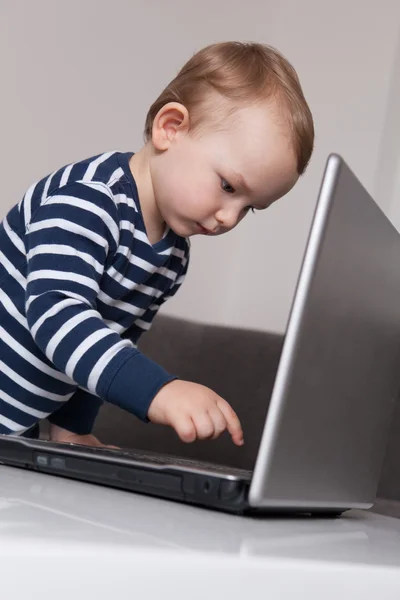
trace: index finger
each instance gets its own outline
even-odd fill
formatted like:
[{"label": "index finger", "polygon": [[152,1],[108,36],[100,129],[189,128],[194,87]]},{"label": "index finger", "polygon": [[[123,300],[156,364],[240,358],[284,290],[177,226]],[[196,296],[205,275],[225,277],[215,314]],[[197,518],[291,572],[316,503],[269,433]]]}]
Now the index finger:
[{"label": "index finger", "polygon": [[244,444],[243,433],[242,427],[239,419],[237,415],[228,402],[227,402],[221,398],[217,401],[217,405],[223,414],[226,420],[227,424],[227,429],[231,436],[233,441],[236,445],[240,446]]}]

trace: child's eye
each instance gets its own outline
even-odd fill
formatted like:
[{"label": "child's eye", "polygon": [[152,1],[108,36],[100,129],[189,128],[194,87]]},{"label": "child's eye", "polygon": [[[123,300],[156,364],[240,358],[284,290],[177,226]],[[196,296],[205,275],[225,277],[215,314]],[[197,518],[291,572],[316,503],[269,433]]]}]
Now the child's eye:
[{"label": "child's eye", "polygon": [[235,190],[227,181],[222,178],[221,179],[221,186],[224,191],[231,194],[235,193]]},{"label": "child's eye", "polygon": [[[231,194],[234,194],[236,191],[225,179],[221,178],[221,186],[224,192]],[[254,214],[255,210],[252,206],[245,207],[244,211],[248,212],[251,210]]]}]

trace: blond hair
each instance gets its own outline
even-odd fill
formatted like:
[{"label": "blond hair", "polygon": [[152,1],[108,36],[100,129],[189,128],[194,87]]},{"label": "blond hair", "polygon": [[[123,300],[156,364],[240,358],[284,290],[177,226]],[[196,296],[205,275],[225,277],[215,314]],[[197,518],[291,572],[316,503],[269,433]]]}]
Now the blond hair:
[{"label": "blond hair", "polygon": [[204,120],[204,103],[212,90],[237,104],[269,100],[273,100],[289,127],[293,147],[297,160],[297,170],[299,175],[303,174],[311,157],[314,143],[314,129],[312,115],[305,98],[296,72],[290,63],[273,47],[259,43],[222,42],[207,46],[195,54],[181,69],[175,78],[169,83],[149,109],[146,119],[144,135],[146,143],[151,138],[153,123],[158,111],[168,102],[178,102],[184,105],[189,112],[191,132],[195,131]]}]

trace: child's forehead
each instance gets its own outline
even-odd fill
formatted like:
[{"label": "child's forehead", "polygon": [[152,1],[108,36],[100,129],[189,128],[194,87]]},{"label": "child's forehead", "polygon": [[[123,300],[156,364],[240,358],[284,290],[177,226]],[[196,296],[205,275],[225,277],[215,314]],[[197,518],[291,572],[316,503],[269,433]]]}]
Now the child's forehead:
[{"label": "child's forehead", "polygon": [[275,101],[255,101],[239,105],[218,96],[213,104],[208,102],[208,110],[199,138],[200,143],[214,166],[227,167],[231,173],[238,173],[256,184],[262,187],[264,178],[268,178],[270,169],[286,172],[297,172],[297,163],[294,153],[293,141],[289,127]]},{"label": "child's forehead", "polygon": [[232,118],[228,126],[219,128],[210,132],[209,137],[210,144],[221,159],[242,163],[264,162],[272,154],[293,153],[293,145],[289,128],[277,115],[266,111],[249,107],[248,111],[244,110],[237,114],[236,119]]},{"label": "child's forehead", "polygon": [[222,145],[224,141],[230,145],[229,151],[239,154],[251,152],[255,150],[259,152],[264,150],[268,152],[270,144],[274,145],[278,137],[290,137],[290,129],[287,122],[282,113],[272,102],[259,102],[241,106],[228,105],[224,111],[221,105],[215,112],[211,111],[206,115],[203,132],[213,140],[218,140]]}]

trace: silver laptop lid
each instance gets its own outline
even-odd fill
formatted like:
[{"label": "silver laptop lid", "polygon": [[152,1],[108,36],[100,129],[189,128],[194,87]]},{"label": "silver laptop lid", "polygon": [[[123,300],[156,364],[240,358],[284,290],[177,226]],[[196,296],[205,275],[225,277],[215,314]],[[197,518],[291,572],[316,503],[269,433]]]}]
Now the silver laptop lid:
[{"label": "silver laptop lid", "polygon": [[328,160],[289,319],[285,340],[251,486],[249,499],[252,506],[332,508],[370,507],[374,501],[386,445],[392,411],[400,380],[400,236],[340,156],[332,154]]}]

